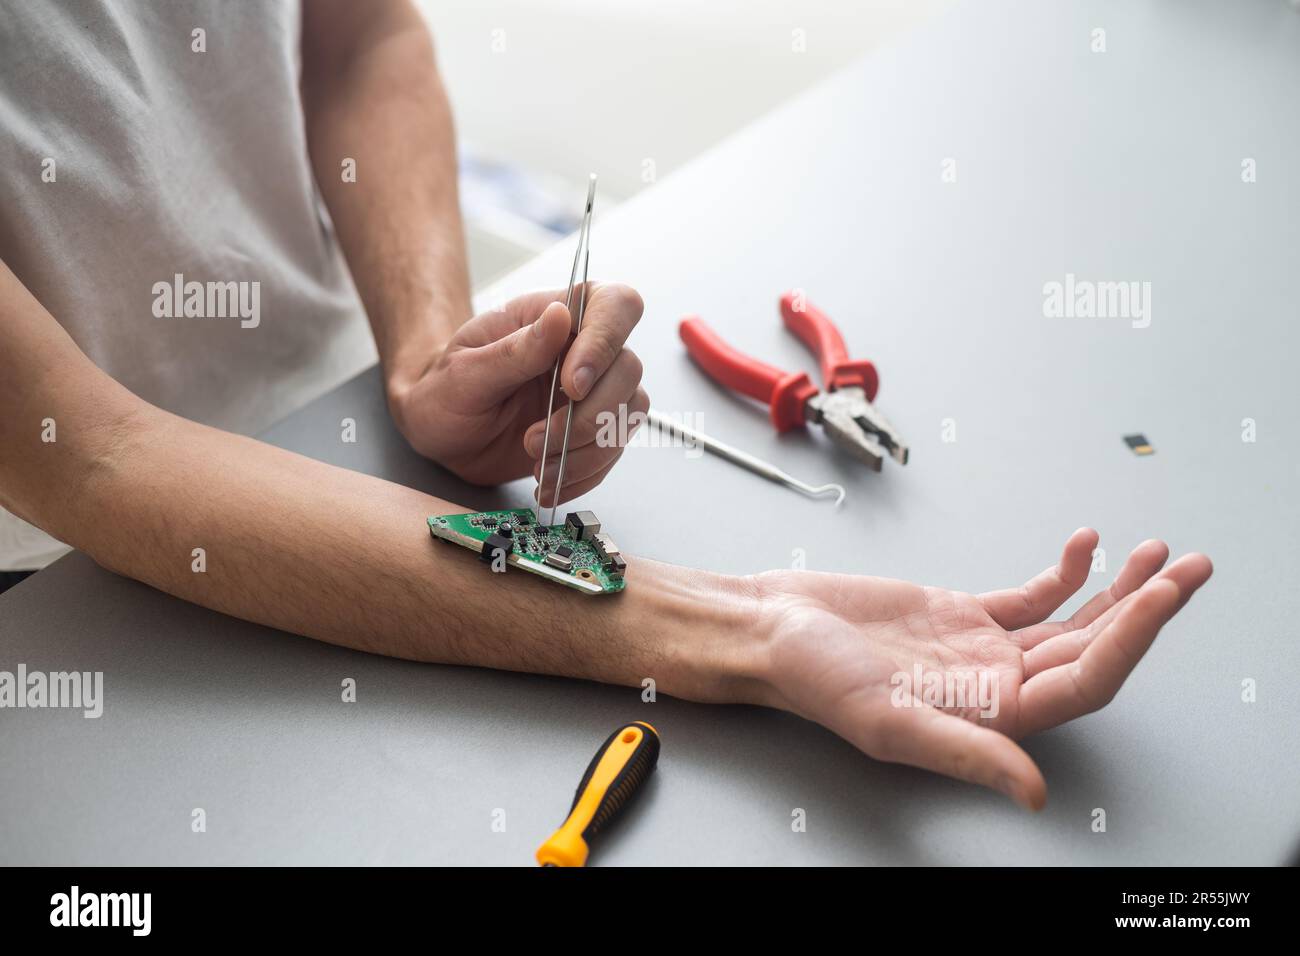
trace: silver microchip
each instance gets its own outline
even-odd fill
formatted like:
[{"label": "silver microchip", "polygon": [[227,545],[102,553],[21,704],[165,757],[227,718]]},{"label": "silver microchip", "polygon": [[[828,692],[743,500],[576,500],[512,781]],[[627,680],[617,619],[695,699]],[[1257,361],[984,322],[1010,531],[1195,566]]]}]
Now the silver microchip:
[{"label": "silver microchip", "polygon": [[568,557],[552,552],[545,556],[544,561],[546,564],[558,569],[565,571],[571,570],[572,566],[572,559]]},{"label": "silver microchip", "polygon": [[570,514],[566,520],[566,524],[572,525],[576,532],[580,526],[580,532],[578,536],[580,540],[591,540],[601,529],[600,521],[592,511],[585,510]]},{"label": "silver microchip", "polygon": [[601,532],[593,535],[593,545],[602,559],[607,560],[611,559],[615,556],[622,553],[611,537],[605,533]]}]

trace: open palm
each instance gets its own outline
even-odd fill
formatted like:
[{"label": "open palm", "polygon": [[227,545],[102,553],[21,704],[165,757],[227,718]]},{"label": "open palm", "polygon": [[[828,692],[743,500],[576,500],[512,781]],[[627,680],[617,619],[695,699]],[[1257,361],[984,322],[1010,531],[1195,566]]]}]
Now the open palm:
[{"label": "open palm", "polygon": [[893,580],[845,575],[774,571],[758,577],[766,633],[770,634],[771,703],[817,721],[877,759],[907,763],[996,788],[1026,807],[1037,809],[1045,803],[1046,786],[1037,765],[1013,740],[1097,710],[1108,703],[1167,622],[1211,575],[1211,562],[1201,554],[1188,554],[1161,571],[1170,552],[1162,541],[1146,541],[1134,550],[1110,587],[1097,594],[1067,621],[1046,619],[1086,582],[1098,534],[1082,528],[1067,540],[1060,562],[1021,587],[976,595]]}]

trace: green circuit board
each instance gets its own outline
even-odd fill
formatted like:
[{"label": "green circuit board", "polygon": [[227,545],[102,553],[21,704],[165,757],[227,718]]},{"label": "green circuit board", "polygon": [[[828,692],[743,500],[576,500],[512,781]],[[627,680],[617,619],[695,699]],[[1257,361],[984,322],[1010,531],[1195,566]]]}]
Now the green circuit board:
[{"label": "green circuit board", "polygon": [[[536,515],[527,508],[428,517],[429,532],[434,538],[460,545],[481,555],[486,541],[500,530],[503,523],[511,525],[511,550],[506,559],[508,567],[516,567],[587,594],[618,593],[625,587],[622,570],[625,565],[620,558],[612,560],[595,540],[587,538],[569,515],[565,524],[546,526],[538,524]],[[568,568],[554,567],[546,559],[561,549],[567,550]],[[578,512],[592,517],[591,512]]]}]

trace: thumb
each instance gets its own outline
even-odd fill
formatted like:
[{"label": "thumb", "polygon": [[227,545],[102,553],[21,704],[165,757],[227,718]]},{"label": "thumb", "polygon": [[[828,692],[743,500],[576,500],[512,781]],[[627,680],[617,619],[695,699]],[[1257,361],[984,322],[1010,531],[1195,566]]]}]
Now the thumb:
[{"label": "thumb", "polygon": [[525,383],[550,370],[567,342],[571,326],[570,313],[562,303],[552,302],[536,320],[494,341],[471,350],[467,357],[482,395],[497,399],[503,398]]},{"label": "thumb", "polygon": [[928,707],[897,709],[890,717],[888,752],[882,755],[881,759],[905,763],[998,790],[1026,809],[1039,811],[1046,803],[1046,784],[1038,767],[1021,747],[1004,734],[954,715]]}]

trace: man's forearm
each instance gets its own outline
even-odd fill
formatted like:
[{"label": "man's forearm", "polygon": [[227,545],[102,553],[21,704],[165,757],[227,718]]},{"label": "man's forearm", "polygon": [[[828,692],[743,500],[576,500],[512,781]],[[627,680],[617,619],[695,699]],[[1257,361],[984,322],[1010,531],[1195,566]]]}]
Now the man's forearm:
[{"label": "man's forearm", "polygon": [[[432,540],[426,528],[428,515],[468,510],[417,491],[315,461],[260,442],[187,421],[145,403],[93,365],[4,264],[0,265],[0,441],[0,504],[112,569],[179,597],[235,616],[341,645],[411,659],[487,666],[634,684],[650,676],[664,692],[702,700],[756,699],[755,674],[761,671],[762,655],[749,637],[755,602],[745,581],[633,559],[626,591],[620,595],[587,597],[519,572],[498,575],[463,549]],[[57,441],[43,440],[45,420],[57,423]]]},{"label": "man's forearm", "polygon": [[[456,151],[450,108],[436,69],[431,39],[418,13],[407,3],[333,5],[314,3],[304,5],[303,92],[309,147],[316,176],[374,331],[387,381],[418,376],[472,311],[464,239],[458,200]],[[343,160],[355,160],[355,181],[344,181]]]},{"label": "man's forearm", "polygon": [[[573,676],[634,686],[650,676],[664,692],[700,700],[749,700],[759,657],[748,636],[753,604],[743,580],[633,560],[626,592],[612,597],[585,597],[521,573],[495,574],[465,550],[431,540],[425,522],[428,515],[465,509],[405,487],[315,461],[245,438],[202,426],[142,405],[120,429],[115,452],[81,488],[77,504],[63,514],[40,515],[48,528],[109,568],[194,602],[235,616],[349,647],[412,659]],[[195,548],[203,548],[204,571],[194,571]]]}]

